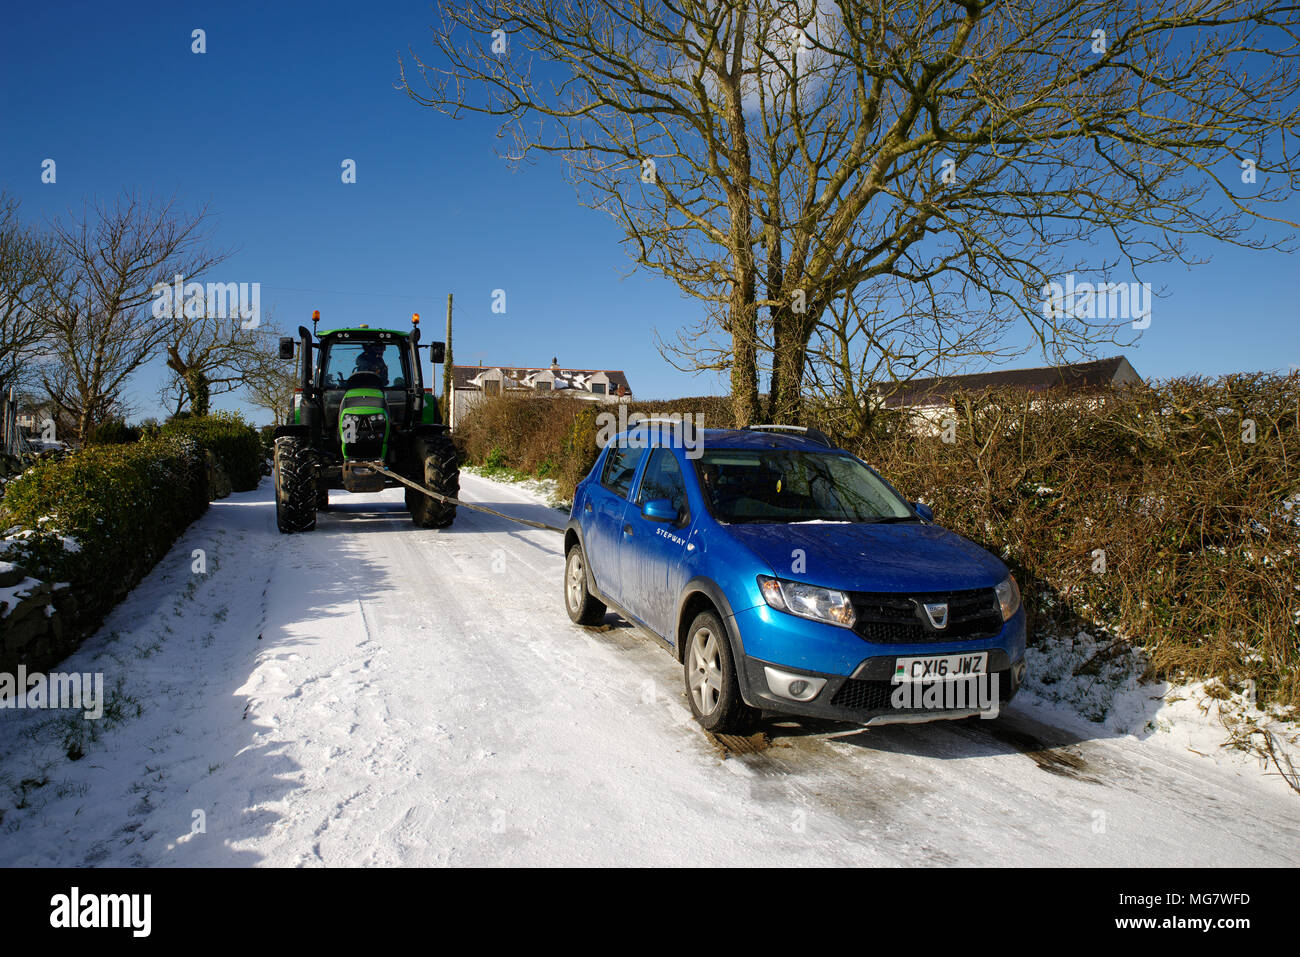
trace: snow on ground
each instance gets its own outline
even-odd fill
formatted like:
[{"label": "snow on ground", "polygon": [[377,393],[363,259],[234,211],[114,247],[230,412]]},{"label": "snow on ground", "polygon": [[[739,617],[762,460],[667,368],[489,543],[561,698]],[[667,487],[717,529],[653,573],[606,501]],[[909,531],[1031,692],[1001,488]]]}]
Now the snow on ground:
[{"label": "snow on ground", "polygon": [[[998,720],[865,729],[828,723],[770,722],[771,748],[729,758],[690,719],[677,662],[656,640],[610,615],[602,631],[572,626],[562,609],[560,536],[464,509],[448,531],[416,530],[403,510],[401,489],[357,497],[338,492],[315,533],[278,536],[269,484],[214,504],[61,671],[103,672],[110,699],[98,725],[55,712],[0,710],[0,864],[309,865],[411,864],[650,865],[826,864],[1292,865],[1300,852],[1299,798],[1269,786],[1256,769],[1226,767],[1019,700]],[[537,495],[466,473],[462,495],[509,513],[556,523]]]},{"label": "snow on ground", "polygon": [[[1279,759],[1293,780],[1300,763],[1300,725],[1278,708],[1262,709],[1244,693],[1229,694],[1218,682],[1141,682],[1146,663],[1140,653],[1126,651],[1112,655],[1116,645],[1083,632],[1028,649],[1029,679],[1017,702],[1044,720],[1064,725],[1094,723],[1109,732],[1196,757],[1230,773],[1262,777],[1261,785],[1281,795],[1289,793],[1300,799],[1278,768]],[[1268,734],[1275,757],[1269,758]]]}]

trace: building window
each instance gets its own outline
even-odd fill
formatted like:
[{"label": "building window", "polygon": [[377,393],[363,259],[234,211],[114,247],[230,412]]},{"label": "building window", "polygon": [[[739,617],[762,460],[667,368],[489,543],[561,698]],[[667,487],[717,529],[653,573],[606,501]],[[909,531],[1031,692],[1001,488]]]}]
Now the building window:
[{"label": "building window", "polygon": [[535,383],[534,387],[536,391],[551,391],[553,385],[548,381],[543,380]]},{"label": "building window", "polygon": [[590,390],[593,394],[602,395],[606,395],[606,384],[602,383],[590,383]]},{"label": "building window", "polygon": [[490,396],[496,396],[500,395],[501,387],[501,382],[494,380],[489,380],[482,384],[484,394]]}]

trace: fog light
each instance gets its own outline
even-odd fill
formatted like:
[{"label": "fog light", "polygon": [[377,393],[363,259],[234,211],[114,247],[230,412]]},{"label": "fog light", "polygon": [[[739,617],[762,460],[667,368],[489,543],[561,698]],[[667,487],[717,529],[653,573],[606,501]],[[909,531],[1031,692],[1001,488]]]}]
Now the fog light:
[{"label": "fog light", "polygon": [[765,665],[764,670],[769,690],[775,695],[799,701],[810,701],[818,695],[825,685],[827,679],[787,673]]}]

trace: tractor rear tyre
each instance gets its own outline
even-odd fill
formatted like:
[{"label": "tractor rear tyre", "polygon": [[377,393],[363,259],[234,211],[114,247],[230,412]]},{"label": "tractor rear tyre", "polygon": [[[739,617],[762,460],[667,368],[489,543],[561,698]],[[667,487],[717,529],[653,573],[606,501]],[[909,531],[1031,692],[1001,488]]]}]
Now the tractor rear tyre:
[{"label": "tractor rear tyre", "polygon": [[[419,468],[413,478],[432,490],[452,498],[459,498],[459,458],[456,448],[448,437],[440,435],[418,437],[414,443],[414,456]],[[406,503],[414,523],[420,528],[442,528],[452,525],[456,510],[455,505],[444,503],[409,488],[406,493]]]},{"label": "tractor rear tyre", "polygon": [[277,526],[281,533],[293,533],[313,530],[316,525],[317,482],[314,453],[305,438],[298,436],[283,436],[276,439],[274,445],[274,476]]},{"label": "tractor rear tyre", "polygon": [[329,487],[323,482],[318,482],[316,496],[316,511],[328,511],[330,507],[329,498]]}]

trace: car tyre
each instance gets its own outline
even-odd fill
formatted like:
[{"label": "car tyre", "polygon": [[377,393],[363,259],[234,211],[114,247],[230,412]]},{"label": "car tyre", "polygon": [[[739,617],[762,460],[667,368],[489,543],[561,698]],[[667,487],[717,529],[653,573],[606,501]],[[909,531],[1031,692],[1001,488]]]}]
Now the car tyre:
[{"label": "car tyre", "polygon": [[687,698],[696,721],[707,731],[717,734],[745,734],[753,727],[759,712],[745,704],[741,694],[735,664],[725,626],[714,611],[704,611],[695,617],[687,632],[683,666]]},{"label": "car tyre", "polygon": [[593,596],[588,589],[587,582],[585,554],[580,543],[576,541],[566,554],[564,589],[566,611],[573,622],[583,625],[594,625],[602,623],[606,613],[606,605]]}]

